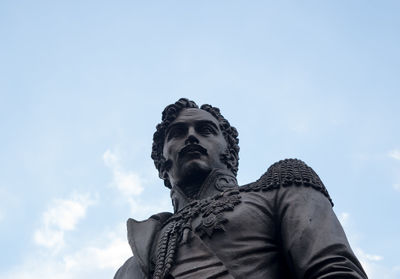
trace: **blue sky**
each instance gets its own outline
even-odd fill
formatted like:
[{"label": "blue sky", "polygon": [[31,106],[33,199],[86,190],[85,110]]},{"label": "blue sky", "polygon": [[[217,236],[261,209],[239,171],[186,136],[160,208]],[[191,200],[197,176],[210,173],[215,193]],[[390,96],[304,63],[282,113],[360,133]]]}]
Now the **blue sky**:
[{"label": "blue sky", "polygon": [[126,238],[125,222],[127,218],[144,219],[154,213],[171,209],[168,192],[160,180],[150,158],[152,135],[164,107],[182,97],[193,99],[199,104],[209,103],[220,108],[225,117],[238,129],[241,149],[238,179],[242,184],[254,181],[273,163],[284,158],[301,158],[319,174],[335,202],[334,210],[342,222],[351,244],[371,278],[400,278],[400,225],[398,216],[400,197],[400,134],[399,129],[400,81],[399,2],[393,1],[66,1],[6,1],[0,3],[0,176],[0,245],[3,251],[0,263],[0,278],[110,278],[130,254]]}]

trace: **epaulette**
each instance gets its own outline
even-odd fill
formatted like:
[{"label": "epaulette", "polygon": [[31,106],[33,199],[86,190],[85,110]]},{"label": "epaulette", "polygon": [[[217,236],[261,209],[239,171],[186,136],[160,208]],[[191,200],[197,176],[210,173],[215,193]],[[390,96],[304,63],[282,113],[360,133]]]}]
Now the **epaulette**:
[{"label": "epaulette", "polygon": [[318,175],[314,171],[313,169],[306,165],[303,161],[296,159],[285,159],[271,165],[268,169],[256,182],[245,185],[239,188],[241,192],[258,191],[271,191],[283,187],[294,186],[301,187],[299,186],[311,187],[320,192],[328,198],[333,207],[333,203],[328,192]]}]

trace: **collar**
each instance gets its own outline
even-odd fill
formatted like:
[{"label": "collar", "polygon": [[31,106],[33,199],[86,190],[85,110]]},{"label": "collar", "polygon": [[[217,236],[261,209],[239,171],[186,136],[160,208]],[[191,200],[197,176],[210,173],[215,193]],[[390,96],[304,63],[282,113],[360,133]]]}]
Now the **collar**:
[{"label": "collar", "polygon": [[201,200],[219,193],[229,188],[237,188],[238,186],[236,178],[231,171],[222,169],[213,169],[210,173],[205,180],[200,188],[199,192],[192,198],[187,197],[181,189],[177,186],[173,186],[171,193],[171,197],[174,208],[175,213],[181,209],[194,200]]},{"label": "collar", "polygon": [[137,221],[133,219],[128,219],[127,224],[128,238],[129,244],[136,259],[136,261],[139,266],[144,274],[148,275],[150,271],[150,260],[152,249],[154,247],[154,243],[158,243],[155,240],[162,226],[162,224],[172,216],[172,214],[168,212],[163,212],[152,216],[148,219],[143,221]]}]

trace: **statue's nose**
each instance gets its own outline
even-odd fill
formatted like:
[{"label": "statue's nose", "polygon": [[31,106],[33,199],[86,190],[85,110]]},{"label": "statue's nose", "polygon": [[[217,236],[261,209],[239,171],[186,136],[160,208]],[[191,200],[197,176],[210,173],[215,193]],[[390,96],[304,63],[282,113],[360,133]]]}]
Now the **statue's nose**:
[{"label": "statue's nose", "polygon": [[186,146],[188,144],[198,144],[199,142],[199,141],[195,135],[191,133],[191,135],[190,133],[185,141]]}]

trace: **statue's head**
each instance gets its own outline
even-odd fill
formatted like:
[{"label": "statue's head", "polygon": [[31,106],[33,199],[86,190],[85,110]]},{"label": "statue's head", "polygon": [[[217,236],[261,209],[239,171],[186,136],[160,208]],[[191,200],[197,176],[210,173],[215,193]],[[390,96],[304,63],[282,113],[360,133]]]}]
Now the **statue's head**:
[{"label": "statue's head", "polygon": [[164,179],[164,184],[169,188],[178,183],[197,175],[207,173],[216,168],[225,169],[229,170],[236,176],[238,169],[239,152],[238,139],[238,133],[221,114],[219,109],[206,104],[199,108],[196,103],[184,98],[182,98],[173,104],[167,106],[162,113],[162,122],[157,125],[153,138],[152,152],[151,156],[159,173],[160,178]]}]

